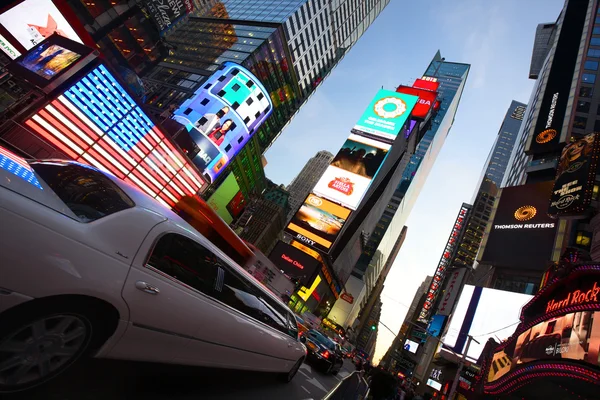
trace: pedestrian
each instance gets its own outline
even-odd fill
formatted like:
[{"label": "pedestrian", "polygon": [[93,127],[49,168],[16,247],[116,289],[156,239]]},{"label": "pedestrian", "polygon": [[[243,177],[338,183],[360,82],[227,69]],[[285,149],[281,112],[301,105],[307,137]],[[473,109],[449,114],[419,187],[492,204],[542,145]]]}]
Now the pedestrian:
[{"label": "pedestrian", "polygon": [[370,391],[373,400],[389,400],[394,399],[397,392],[398,384],[397,379],[390,373],[381,368],[373,368],[371,381],[370,382]]}]

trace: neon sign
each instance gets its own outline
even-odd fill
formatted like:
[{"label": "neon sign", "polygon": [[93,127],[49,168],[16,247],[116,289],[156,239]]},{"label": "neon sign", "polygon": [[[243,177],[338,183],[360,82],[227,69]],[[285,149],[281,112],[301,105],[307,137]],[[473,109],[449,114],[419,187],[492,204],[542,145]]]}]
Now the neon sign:
[{"label": "neon sign", "polygon": [[575,305],[598,302],[598,295],[600,292],[600,287],[598,286],[598,282],[594,282],[593,287],[587,291],[579,290],[575,290],[568,293],[566,297],[561,300],[557,301],[551,299],[547,304],[546,313],[570,306]]}]

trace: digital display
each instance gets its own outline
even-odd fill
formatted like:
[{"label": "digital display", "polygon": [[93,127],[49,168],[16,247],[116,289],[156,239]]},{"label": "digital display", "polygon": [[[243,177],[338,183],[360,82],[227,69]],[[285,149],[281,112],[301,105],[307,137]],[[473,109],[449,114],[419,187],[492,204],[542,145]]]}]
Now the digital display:
[{"label": "digital display", "polygon": [[285,230],[293,235],[295,239],[314,248],[325,251],[329,250],[340,232],[350,213],[350,210],[311,193],[304,202],[298,211],[292,218]]},{"label": "digital display", "polygon": [[25,122],[26,126],[73,160],[92,165],[132,184],[167,206],[174,206],[180,198],[186,195],[195,195],[204,188],[205,182],[159,128],[154,124],[124,89],[104,65],[100,65],[84,76]]},{"label": "digital display", "polygon": [[427,386],[429,386],[436,390],[441,390],[442,386],[442,384],[432,379],[428,379],[427,382]]},{"label": "digital display", "polygon": [[203,173],[209,182],[213,182],[260,127],[272,112],[273,106],[265,87],[246,69],[232,62],[225,62],[220,69],[207,79],[191,99],[186,100],[174,113],[174,119],[187,128],[188,135],[180,134],[175,140],[184,152]]},{"label": "digital display", "polygon": [[[245,200],[240,191],[240,189],[236,179],[232,172],[230,173],[212,195],[208,198],[207,202],[212,209],[216,211],[219,216],[228,224],[232,222],[234,217],[238,216],[245,204]],[[241,195],[241,199],[237,196]]]},{"label": "digital display", "polygon": [[292,278],[298,278],[301,284],[306,286],[314,276],[320,264],[319,261],[295,247],[280,241],[279,241],[274,248],[269,256],[269,258],[279,269]]},{"label": "digital display", "polygon": [[558,164],[554,186],[550,200],[549,214],[556,217],[575,216],[585,217],[591,203],[600,149],[600,140],[598,134],[591,133],[576,141],[568,144],[563,150]]},{"label": "digital display", "polygon": [[390,145],[357,135],[351,134],[334,158],[316,185],[313,190],[316,194],[338,203],[353,210],[357,208],[370,185],[372,180],[379,170],[389,151]]},{"label": "digital display", "polygon": [[532,327],[519,335],[512,352],[508,346],[493,354],[486,382],[493,382],[508,373],[532,361],[543,360],[559,361],[565,359],[583,361],[591,364],[596,367],[600,366],[600,360],[597,355],[600,347],[600,311],[579,311],[544,321]]},{"label": "digital display", "polygon": [[27,69],[48,80],[51,79],[74,63],[77,60],[81,58],[81,55],[58,45],[46,42],[37,47],[22,58],[18,63]]},{"label": "digital display", "polygon": [[413,109],[411,115],[414,118],[419,118],[424,119],[435,104],[437,97],[437,92],[413,87],[404,86],[400,85],[396,91],[399,93],[410,94],[408,95],[418,96],[418,100]]},{"label": "digital display", "polygon": [[439,315],[437,314],[432,317],[428,327],[427,330],[428,334],[434,337],[437,337],[441,335],[444,327],[445,323],[447,317],[443,315]]},{"label": "digital display", "polygon": [[553,183],[549,181],[512,187],[503,188],[500,194],[500,198],[494,218],[481,259],[481,263],[497,266],[519,268],[525,265],[529,268],[538,268],[542,270],[546,268],[551,258],[557,225],[556,221],[547,214],[548,204],[551,194]]},{"label": "digital display", "polygon": [[44,190],[32,169],[24,159],[1,147],[0,148],[0,168],[22,179],[41,190]]},{"label": "digital display", "polygon": [[83,43],[66,19],[54,4],[52,0],[26,0],[3,12],[0,16],[0,22],[4,27],[24,48],[28,50],[34,47],[53,34],[57,34],[77,42]]},{"label": "digital display", "polygon": [[378,92],[355,126],[353,131],[356,131],[368,134],[381,138],[393,141],[401,130],[418,100],[418,97],[381,89]]},{"label": "digital display", "polygon": [[407,339],[404,344],[403,348],[408,351],[412,353],[416,353],[418,349],[419,345],[418,343],[413,341],[409,339]]},{"label": "digital display", "polygon": [[418,79],[417,78],[413,84],[414,89],[415,88],[419,88],[429,90],[434,92],[438,90],[440,84],[437,79],[438,78],[432,77],[423,76],[422,78]]},{"label": "digital display", "polygon": [[444,345],[453,349],[456,353],[461,354],[464,350],[467,336],[470,335],[476,338],[479,343],[472,341],[469,347],[467,356],[473,359],[478,359],[488,339],[492,338],[507,339],[514,331],[519,321],[519,314],[522,307],[532,299],[532,295],[479,287],[469,285],[465,285],[459,300],[449,322],[448,330],[443,340]]}]

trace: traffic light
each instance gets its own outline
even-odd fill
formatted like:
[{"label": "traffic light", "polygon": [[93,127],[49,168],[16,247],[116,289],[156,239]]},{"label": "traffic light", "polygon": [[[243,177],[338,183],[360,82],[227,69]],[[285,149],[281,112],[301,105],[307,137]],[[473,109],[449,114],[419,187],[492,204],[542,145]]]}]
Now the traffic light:
[{"label": "traffic light", "polygon": [[376,330],[376,325],[371,325],[371,330]]}]

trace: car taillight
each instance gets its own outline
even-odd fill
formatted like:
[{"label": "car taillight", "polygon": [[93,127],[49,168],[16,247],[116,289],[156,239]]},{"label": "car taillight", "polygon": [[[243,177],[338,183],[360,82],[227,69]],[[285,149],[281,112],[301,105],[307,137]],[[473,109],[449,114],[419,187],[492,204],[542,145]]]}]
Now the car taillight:
[{"label": "car taillight", "polygon": [[330,354],[329,351],[325,350],[321,353],[321,354],[323,358],[327,358],[325,359],[329,358]]}]

